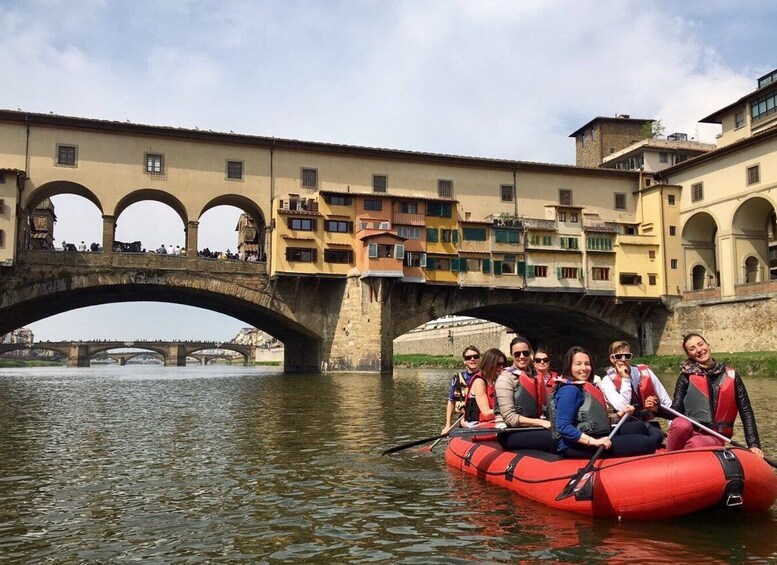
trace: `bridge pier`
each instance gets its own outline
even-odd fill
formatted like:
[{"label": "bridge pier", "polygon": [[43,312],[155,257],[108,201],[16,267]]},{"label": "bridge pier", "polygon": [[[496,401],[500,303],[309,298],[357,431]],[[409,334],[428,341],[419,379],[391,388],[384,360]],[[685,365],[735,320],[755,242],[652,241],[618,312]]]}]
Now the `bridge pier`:
[{"label": "bridge pier", "polygon": [[108,254],[113,253],[113,246],[115,238],[115,230],[116,226],[115,217],[111,215],[103,215],[103,229],[102,242],[103,254]]},{"label": "bridge pier", "polygon": [[181,367],[186,366],[186,361],[187,353],[185,348],[183,345],[173,344],[167,346],[167,353],[164,359],[164,366],[177,366]]},{"label": "bridge pier", "polygon": [[198,228],[199,222],[191,220],[187,223],[185,236],[186,238],[186,252],[188,257],[198,257]]},{"label": "bridge pier", "polygon": [[91,358],[88,345],[72,344],[69,349],[67,367],[90,367],[90,356]]}]

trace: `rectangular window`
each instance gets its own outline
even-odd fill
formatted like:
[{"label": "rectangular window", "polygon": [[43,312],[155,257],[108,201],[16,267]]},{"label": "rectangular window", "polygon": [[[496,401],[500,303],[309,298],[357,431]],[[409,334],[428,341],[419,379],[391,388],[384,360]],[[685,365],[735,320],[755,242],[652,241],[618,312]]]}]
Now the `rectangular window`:
[{"label": "rectangular window", "polygon": [[467,259],[461,258],[460,263],[462,268],[461,271],[466,271],[479,272],[481,269],[480,259]]},{"label": "rectangular window", "polygon": [[398,236],[403,237],[409,240],[421,240],[421,228],[416,226],[397,226]]},{"label": "rectangular window", "polygon": [[588,250],[596,250],[611,251],[613,247],[613,242],[612,238],[606,237],[596,236],[592,236],[587,238]]},{"label": "rectangular window", "polygon": [[439,243],[439,232],[437,228],[427,228],[426,233],[426,238],[427,242],[432,243]]},{"label": "rectangular window", "polygon": [[0,246],[4,246],[5,244],[5,231],[1,229],[0,230]]},{"label": "rectangular window", "polygon": [[324,198],[325,202],[331,205],[335,205],[350,206],[352,203],[352,199],[350,196],[334,195],[327,194]]},{"label": "rectangular window", "polygon": [[164,156],[161,154],[157,154],[145,153],[145,171],[150,174],[157,175],[163,175],[165,171],[164,166]]},{"label": "rectangular window", "polygon": [[426,253],[414,253],[406,252],[405,257],[404,264],[409,267],[427,267],[427,258]]},{"label": "rectangular window", "polygon": [[614,208],[617,210],[626,210],[626,193],[615,193],[614,198]]},{"label": "rectangular window", "polygon": [[451,271],[451,262],[450,258],[444,257],[427,257],[427,270]]},{"label": "rectangular window", "polygon": [[0,171],[0,184],[4,184],[5,182],[5,171]]},{"label": "rectangular window", "polygon": [[671,259],[670,262],[670,268],[673,269],[677,269],[678,267],[678,260],[676,259]]},{"label": "rectangular window", "polygon": [[512,275],[517,274],[517,263],[516,259],[514,255],[505,255],[500,263],[500,270],[498,271],[495,270],[495,274],[503,274]]},{"label": "rectangular window", "polygon": [[230,180],[243,180],[243,161],[229,161],[229,159],[226,163],[226,178]]},{"label": "rectangular window", "polygon": [[382,201],[374,199],[366,199],[364,202],[364,211],[382,211]]},{"label": "rectangular window", "polygon": [[578,279],[578,268],[574,267],[559,267],[557,270],[557,274],[559,279]]},{"label": "rectangular window", "polygon": [[574,237],[569,237],[561,236],[560,239],[560,247],[563,249],[578,249],[578,238]]},{"label": "rectangular window", "polygon": [[464,227],[462,233],[462,237],[463,241],[487,241],[487,232],[485,228],[478,228]]},{"label": "rectangular window", "polygon": [[[520,243],[520,231],[516,230],[504,229],[495,228],[494,231],[494,236],[495,242],[500,243],[513,243],[515,244]],[[538,234],[531,237],[536,238],[535,244],[538,244],[539,238]]]},{"label": "rectangular window", "polygon": [[388,179],[387,175],[373,175],[373,191],[380,193],[386,193],[388,186]]},{"label": "rectangular window", "polygon": [[655,274],[650,274],[648,275],[649,283],[647,283],[651,286],[655,286],[657,283],[657,275]]},{"label": "rectangular window", "polygon": [[573,212],[571,213],[570,214],[570,222],[573,223],[578,223],[578,213],[574,212]]},{"label": "rectangular window", "polygon": [[311,189],[316,189],[318,186],[318,170],[313,168],[301,168],[301,182],[302,188]]},{"label": "rectangular window", "polygon": [[442,198],[452,198],[453,192],[453,180],[438,179],[438,196]]},{"label": "rectangular window", "polygon": [[668,153],[666,152],[659,152],[659,162],[663,164],[668,163]]},{"label": "rectangular window", "polygon": [[433,217],[439,217],[452,218],[452,208],[451,203],[447,202],[437,202],[429,201],[426,205],[426,215]]},{"label": "rectangular window", "polygon": [[572,206],[573,202],[572,201],[572,189],[559,189],[559,205],[564,206]]},{"label": "rectangular window", "polygon": [[301,248],[293,248],[291,247],[286,249],[286,258],[288,261],[303,262],[316,262],[317,249]]},{"label": "rectangular window", "polygon": [[501,185],[500,189],[501,201],[504,202],[514,202],[514,193],[515,193],[513,185]]},{"label": "rectangular window", "polygon": [[458,230],[441,229],[441,239],[442,243],[458,243]]},{"label": "rectangular window", "polygon": [[754,165],[747,168],[747,184],[750,185],[760,182],[760,174],[759,165]]},{"label": "rectangular window", "polygon": [[315,231],[317,226],[316,225],[316,220],[307,218],[288,218],[288,225],[290,229],[294,230]]},{"label": "rectangular window", "polygon": [[668,195],[667,199],[668,205],[672,206],[675,205],[675,195]]},{"label": "rectangular window", "polygon": [[399,212],[405,214],[418,214],[418,203],[413,201],[403,201],[399,203]]},{"label": "rectangular window", "polygon": [[621,285],[638,285],[642,283],[641,276],[636,274],[630,273],[621,273],[619,279]]},{"label": "rectangular window", "polygon": [[324,262],[329,263],[349,264],[353,262],[353,250],[329,249],[324,249]]},{"label": "rectangular window", "polygon": [[672,236],[676,236],[676,226],[669,226],[669,235]]},{"label": "rectangular window", "polygon": [[691,202],[695,202],[699,201],[703,199],[703,183],[696,183],[691,185]]},{"label": "rectangular window", "polygon": [[656,257],[656,251],[654,250],[650,250],[648,251],[649,257],[649,259],[654,260]]},{"label": "rectangular window", "polygon": [[561,222],[566,222],[566,212],[558,212],[558,221]]},{"label": "rectangular window", "polygon": [[352,233],[352,222],[347,221],[333,220],[324,220],[324,228],[326,232],[347,233]]},{"label": "rectangular window", "polygon": [[543,235],[542,238],[542,245],[545,246],[552,246],[553,244],[553,236],[549,235]]},{"label": "rectangular window", "polygon": [[68,145],[57,145],[57,165],[64,166],[75,167],[77,163],[77,150],[76,146]]},{"label": "rectangular window", "polygon": [[751,117],[753,121],[763,118],[777,111],[777,90],[775,90],[758,99],[751,102]]},{"label": "rectangular window", "polygon": [[744,112],[739,111],[735,115],[735,129],[741,128],[745,125]]},{"label": "rectangular window", "polygon": [[592,267],[592,280],[597,281],[609,281],[609,268],[605,267]]}]

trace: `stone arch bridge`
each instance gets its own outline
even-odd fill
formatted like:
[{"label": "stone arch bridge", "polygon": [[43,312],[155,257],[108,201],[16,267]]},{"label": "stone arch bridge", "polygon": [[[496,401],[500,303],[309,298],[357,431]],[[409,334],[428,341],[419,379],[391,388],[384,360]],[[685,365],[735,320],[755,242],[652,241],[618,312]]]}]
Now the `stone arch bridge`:
[{"label": "stone arch bridge", "polygon": [[20,350],[47,350],[59,353],[68,359],[68,366],[75,367],[88,367],[93,357],[100,353],[116,349],[141,349],[145,351],[125,352],[108,355],[115,358],[123,365],[131,358],[146,353],[154,353],[163,360],[165,366],[185,366],[187,357],[193,357],[203,364],[211,355],[205,355],[204,351],[216,349],[233,351],[242,356],[245,364],[255,358],[255,347],[248,345],[216,342],[194,341],[120,341],[98,340],[92,341],[37,342],[32,344],[0,344],[0,354]]},{"label": "stone arch bridge", "polygon": [[387,279],[351,277],[344,279],[287,276],[270,279],[263,263],[209,260],[197,257],[126,253],[114,254],[20,251],[16,266],[0,270],[0,335],[52,315],[82,307],[118,302],[161,301],[205,308],[235,317],[276,337],[285,344],[284,368],[285,372],[352,371],[386,371],[392,368],[392,340],[429,320],[452,314],[469,315],[503,324],[537,342],[544,342],[559,351],[577,343],[601,355],[610,341],[622,338],[649,349],[666,318],[666,309],[658,302],[621,303],[613,297],[569,292],[540,292],[403,283]]}]

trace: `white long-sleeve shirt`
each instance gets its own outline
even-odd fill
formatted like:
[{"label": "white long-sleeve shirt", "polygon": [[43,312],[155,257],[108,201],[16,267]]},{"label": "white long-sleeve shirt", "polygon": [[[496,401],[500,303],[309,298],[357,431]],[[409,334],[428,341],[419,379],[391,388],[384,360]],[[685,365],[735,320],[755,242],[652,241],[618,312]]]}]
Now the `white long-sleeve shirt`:
[{"label": "white long-sleeve shirt", "polygon": [[[642,377],[637,366],[632,365],[630,368],[630,378],[622,378],[621,383],[620,390],[616,390],[615,384],[612,378],[616,376],[615,367],[609,368],[607,374],[602,380],[599,386],[603,393],[608,403],[612,406],[615,411],[622,411],[628,406],[632,404],[632,392],[639,387]],[[653,372],[648,367],[648,373],[659,401],[661,405],[668,408],[671,407],[671,400],[666,390]]]}]

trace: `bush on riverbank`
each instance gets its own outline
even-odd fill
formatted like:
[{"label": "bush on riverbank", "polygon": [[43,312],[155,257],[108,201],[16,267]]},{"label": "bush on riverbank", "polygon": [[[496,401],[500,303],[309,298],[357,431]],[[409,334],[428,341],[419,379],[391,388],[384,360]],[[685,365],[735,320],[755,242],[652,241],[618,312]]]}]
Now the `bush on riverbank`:
[{"label": "bush on riverbank", "polygon": [[460,357],[453,356],[418,354],[404,354],[400,355],[394,355],[393,362],[395,367],[412,368],[458,368],[463,365]]},{"label": "bush on riverbank", "polygon": [[63,361],[57,361],[34,359],[36,360],[6,359],[0,358],[0,368],[36,367],[45,366],[63,366],[67,363]]}]

